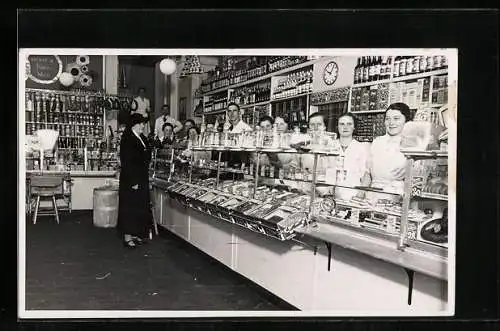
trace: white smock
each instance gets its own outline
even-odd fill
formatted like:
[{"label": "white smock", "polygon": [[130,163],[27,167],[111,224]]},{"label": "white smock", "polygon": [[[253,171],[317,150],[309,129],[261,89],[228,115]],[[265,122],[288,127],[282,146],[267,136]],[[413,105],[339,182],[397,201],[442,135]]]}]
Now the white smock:
[{"label": "white smock", "polygon": [[[374,139],[370,149],[370,170],[372,181],[371,186],[374,187],[381,188],[385,191],[395,192],[402,194],[404,186],[404,177],[397,178],[394,173],[400,169],[404,169],[406,160],[405,156],[400,152],[401,136],[394,136],[384,135]],[[392,198],[388,195],[378,194],[370,194],[371,198],[386,199],[394,199],[398,197],[393,195]]]},{"label": "white smock", "polygon": [[358,142],[357,140],[353,139],[349,144],[345,150],[340,149],[340,154],[337,159],[337,169],[340,171],[337,180],[337,185],[345,186],[350,188],[338,187],[335,188],[335,196],[345,200],[349,200],[359,192],[352,188],[361,185],[361,181],[363,177],[368,171],[368,163],[370,148],[370,144]]}]

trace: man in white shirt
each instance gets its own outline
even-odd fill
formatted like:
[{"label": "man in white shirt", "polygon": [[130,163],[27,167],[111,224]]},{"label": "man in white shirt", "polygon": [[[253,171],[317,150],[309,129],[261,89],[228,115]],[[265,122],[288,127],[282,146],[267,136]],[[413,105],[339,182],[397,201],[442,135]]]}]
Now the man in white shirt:
[{"label": "man in white shirt", "polygon": [[182,130],[183,126],[182,123],[170,116],[170,109],[169,105],[163,105],[162,108],[162,115],[161,115],[156,119],[155,124],[155,136],[156,136],[161,140],[163,137],[163,125],[166,123],[170,123],[174,128],[174,133],[177,133]]},{"label": "man in white shirt", "polygon": [[[148,118],[149,118],[150,110],[150,101],[149,99],[145,97],[146,90],[144,87],[140,87],[138,91],[138,96],[134,99],[137,103],[137,109],[133,111],[131,111],[131,114],[137,113],[142,115],[143,117]],[[147,124],[144,129],[144,135],[147,136],[149,135],[150,128]]]},{"label": "man in white shirt", "polygon": [[241,111],[239,105],[235,103],[230,103],[227,107],[227,115],[231,124],[230,132],[233,133],[241,133],[247,131],[252,131],[252,128],[241,119]]},{"label": "man in white shirt", "polygon": [[[241,111],[239,105],[235,103],[230,103],[227,107],[227,114],[229,121],[231,125],[229,129],[230,133],[241,133],[247,131],[252,131],[252,128],[241,119]],[[223,161],[227,161],[229,165],[239,165],[243,163],[249,164],[250,156],[248,152],[223,152],[221,160]]]}]

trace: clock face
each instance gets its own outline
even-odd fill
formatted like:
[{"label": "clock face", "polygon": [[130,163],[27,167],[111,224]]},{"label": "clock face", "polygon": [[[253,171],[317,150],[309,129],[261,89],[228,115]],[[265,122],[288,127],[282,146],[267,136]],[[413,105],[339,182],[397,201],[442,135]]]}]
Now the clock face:
[{"label": "clock face", "polygon": [[334,84],[337,79],[338,75],[338,66],[336,62],[332,61],[326,65],[326,66],[323,73],[323,79],[325,83],[325,84],[330,85]]}]

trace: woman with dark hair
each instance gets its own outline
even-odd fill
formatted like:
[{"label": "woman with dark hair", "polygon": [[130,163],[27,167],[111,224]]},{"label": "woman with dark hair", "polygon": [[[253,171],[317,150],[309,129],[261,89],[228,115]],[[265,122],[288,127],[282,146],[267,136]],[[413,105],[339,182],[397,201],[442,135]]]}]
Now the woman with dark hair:
[{"label": "woman with dark hair", "polygon": [[152,215],[150,207],[149,176],[148,172],[151,155],[150,149],[143,133],[145,125],[145,118],[140,114],[132,114],[129,118],[129,122],[121,138],[120,147],[120,160],[121,168],[119,180],[119,205],[117,229],[123,237],[123,245],[128,248],[133,248],[143,243],[152,225]]},{"label": "woman with dark hair", "polygon": [[366,180],[365,184],[371,182],[371,186],[398,192],[402,191],[405,174],[405,165],[406,157],[400,152],[401,138],[401,133],[406,122],[411,120],[409,106],[403,103],[394,103],[389,106],[385,113],[385,124],[386,134],[375,138],[371,146],[370,153],[370,160],[369,171],[370,177]]},{"label": "woman with dark hair", "polygon": [[162,129],[163,135],[160,141],[162,146],[169,145],[173,144],[173,143],[175,140],[174,130],[174,126],[172,124],[167,122],[163,124]]},{"label": "woman with dark hair", "polygon": [[[353,135],[356,128],[357,120],[355,116],[351,113],[345,113],[338,118],[338,130],[339,140],[341,148],[337,166],[340,173],[338,184],[352,187],[359,186],[363,183],[363,179],[366,175],[368,171],[368,158],[369,150],[367,144],[362,143],[353,138]],[[350,199],[357,193],[355,190],[338,187],[335,192],[337,197],[340,197],[344,199]]]}]

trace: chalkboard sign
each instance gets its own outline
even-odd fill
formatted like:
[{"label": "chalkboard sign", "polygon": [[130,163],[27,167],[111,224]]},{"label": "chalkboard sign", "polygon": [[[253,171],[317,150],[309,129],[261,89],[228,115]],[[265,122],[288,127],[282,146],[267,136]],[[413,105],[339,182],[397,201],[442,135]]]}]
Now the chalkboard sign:
[{"label": "chalkboard sign", "polygon": [[[63,91],[70,91],[74,89],[82,89],[90,91],[98,91],[103,89],[103,82],[102,78],[103,74],[103,55],[89,55],[87,60],[86,55],[84,57],[89,63],[84,66],[79,64],[79,59],[83,56],[70,55],[51,55],[37,56],[30,55],[28,58],[32,61],[26,60],[26,71],[28,74],[31,70],[32,63],[39,62],[43,63],[43,61],[35,60],[31,59],[32,57],[37,58],[49,58],[57,63],[58,57],[62,63],[62,72],[67,72],[71,73],[72,69],[77,68],[77,75],[72,77],[76,80],[71,86],[67,87],[61,84],[59,80],[59,77],[51,81],[41,81],[34,76],[37,76],[36,70],[33,70],[33,79],[27,74],[26,82],[25,88],[58,90]],[[92,80],[90,86],[81,84],[84,76],[90,76]],[[57,73],[54,65],[54,75],[58,74]]]},{"label": "chalkboard sign", "polygon": [[59,56],[55,55],[30,55],[28,58],[27,68],[28,72],[28,78],[37,83],[42,84],[51,84],[57,81],[62,72],[63,68],[63,64]]}]

